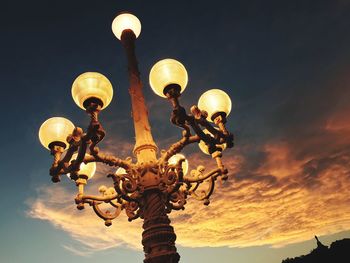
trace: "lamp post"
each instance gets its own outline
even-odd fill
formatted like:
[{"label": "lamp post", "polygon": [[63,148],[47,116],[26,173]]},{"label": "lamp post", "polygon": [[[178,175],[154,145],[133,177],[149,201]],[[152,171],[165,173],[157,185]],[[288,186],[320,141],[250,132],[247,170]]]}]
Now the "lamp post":
[{"label": "lamp post", "polygon": [[[102,153],[97,146],[104,138],[105,132],[98,118],[100,112],[108,106],[113,96],[112,85],[106,77],[96,72],[86,72],[77,77],[72,86],[72,96],[76,104],[90,115],[90,124],[85,132],[65,118],[53,117],[44,122],[39,130],[39,138],[44,147],[50,150],[54,160],[50,170],[51,179],[55,183],[59,182],[61,175],[68,174],[70,179],[74,181],[78,189],[75,201],[79,210],[84,209],[84,204],[89,204],[98,216],[104,220],[106,226],[110,226],[113,220],[124,210],[130,221],[139,218],[143,219],[142,243],[144,248],[145,263],[169,263],[178,262],[180,258],[175,246],[176,235],[168,217],[170,211],[184,209],[187,197],[191,196],[207,205],[217,179],[226,180],[228,172],[221,160],[223,150],[233,147],[233,136],[225,127],[226,119],[231,109],[231,101],[227,94],[221,90],[213,89],[206,92],[200,97],[198,106],[191,106],[191,115],[181,106],[179,98],[186,87],[188,79],[185,67],[179,62],[173,59],[161,60],[152,67],[149,78],[151,87],[156,94],[168,99],[173,109],[170,122],[182,129],[182,138],[160,153],[153,139],[148,118],[148,113],[143,94],[143,89],[135,53],[135,41],[141,31],[141,24],[137,17],[128,13],[117,15],[112,24],[112,29],[117,38],[121,40],[127,55],[131,102],[136,141],[133,151],[136,163],[131,158],[123,159]],[[200,166],[193,170],[187,176],[188,162],[180,152],[188,145],[196,142],[203,152],[211,155],[216,162],[217,168],[205,173],[205,168]],[[96,196],[85,194],[84,187],[95,172],[97,162],[120,168],[115,172],[106,176],[113,180],[113,187],[99,186],[100,195]],[[115,208],[113,212],[103,211],[99,206],[105,202]]]}]

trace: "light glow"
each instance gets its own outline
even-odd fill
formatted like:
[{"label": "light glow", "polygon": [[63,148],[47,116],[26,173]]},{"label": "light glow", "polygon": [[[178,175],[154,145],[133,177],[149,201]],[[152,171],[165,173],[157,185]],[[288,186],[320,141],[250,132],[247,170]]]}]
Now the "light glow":
[{"label": "light glow", "polygon": [[50,150],[49,148],[49,144],[53,142],[59,142],[65,144],[67,148],[68,143],[66,141],[67,136],[72,133],[75,127],[73,123],[69,120],[65,118],[61,117],[52,117],[44,122],[41,126],[39,130],[39,139],[42,145],[46,148]]},{"label": "light glow", "polygon": [[168,58],[169,59],[164,59],[157,62],[152,68],[149,75],[149,82],[152,89],[156,94],[160,96],[165,98],[164,89],[167,85],[172,84],[176,84],[181,87],[180,94],[184,91],[187,85],[188,81],[188,77],[186,69],[183,64],[176,60]]},{"label": "light glow", "polygon": [[122,32],[127,29],[128,29],[132,30],[136,37],[136,38],[140,35],[141,31],[141,24],[139,19],[135,16],[129,13],[124,13],[119,15],[113,20],[112,25],[112,30],[115,36],[120,40],[121,40]]},{"label": "light glow", "polygon": [[170,159],[169,157],[168,164],[172,165],[176,165],[180,159],[184,159],[184,161],[182,163],[183,174],[186,175],[188,171],[188,161],[184,155],[182,154],[177,154],[173,155]]},{"label": "light glow", "polygon": [[78,76],[73,83],[71,91],[73,99],[77,105],[81,108],[85,110],[84,103],[87,99],[92,98],[96,98],[100,100],[103,104],[102,109],[106,108],[112,100],[113,94],[113,89],[112,85],[108,79],[102,74],[97,72],[87,72]]},{"label": "light glow", "polygon": [[231,110],[232,105],[231,100],[227,93],[219,89],[211,89],[202,94],[198,102],[198,107],[202,110],[206,111],[208,114],[207,120],[212,122],[212,116],[217,113],[222,112],[226,114],[226,116],[228,116]]},{"label": "light glow", "polygon": [[[210,155],[209,150],[209,148],[203,140],[200,140],[200,142],[198,144],[199,147],[202,152],[208,155]],[[224,144],[216,145],[223,149],[224,150],[225,150],[227,146],[225,142]],[[206,129],[205,129],[202,131],[206,134],[211,136],[212,137],[214,136]],[[219,129],[217,128],[216,128],[217,130]]]},{"label": "light glow", "polygon": [[[96,169],[96,163],[94,162],[90,162],[86,164],[83,161],[80,166],[80,169],[78,173],[80,175],[85,175],[90,179],[94,176]],[[72,160],[75,160],[77,158],[78,154],[76,153],[72,155]],[[70,174],[68,172],[67,176],[70,178]],[[84,155],[87,156],[91,156],[88,154]]]},{"label": "light glow", "polygon": [[122,175],[127,174],[126,170],[124,168],[120,167],[116,170],[115,174],[118,175]]}]

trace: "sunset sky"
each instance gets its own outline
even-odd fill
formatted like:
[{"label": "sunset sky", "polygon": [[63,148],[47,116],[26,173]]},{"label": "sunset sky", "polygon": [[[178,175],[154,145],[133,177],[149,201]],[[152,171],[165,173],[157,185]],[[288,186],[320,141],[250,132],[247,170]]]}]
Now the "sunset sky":
[{"label": "sunset sky", "polygon": [[[38,129],[45,120],[54,116],[66,117],[76,125],[85,129],[89,120],[85,113],[76,106],[71,96],[71,85],[76,77],[85,71],[97,71],[108,77],[114,88],[113,102],[101,113],[101,121],[108,135],[99,148],[124,158],[132,155],[134,137],[130,109],[126,60],[121,44],[111,32],[111,23],[117,13],[124,11],[133,12],[142,22],[142,32],[136,43],[138,59],[154,137],[160,149],[165,149],[181,137],[181,131],[169,122],[171,108],[166,100],[155,95],[148,85],[148,75],[151,68],[159,59],[173,58],[182,62],[188,71],[189,83],[181,98],[182,104],[188,109],[197,102],[201,94],[208,89],[217,88],[224,90],[230,95],[233,105],[227,126],[236,136],[235,148],[226,150],[223,160],[230,172],[228,181],[217,185],[208,208],[190,197],[184,211],[173,212],[170,216],[177,235],[177,246],[183,263],[208,262],[233,263],[280,263],[282,259],[308,253],[316,246],[314,235],[318,235],[325,245],[350,235],[350,0],[290,1],[106,1],[75,0],[67,1],[7,1],[1,5],[0,42],[1,91],[2,105],[0,167],[0,206],[0,262],[4,263],[121,262],[142,262],[143,255],[141,244],[142,220],[128,222],[124,214],[115,220],[108,229],[89,207],[81,212],[75,208],[74,199],[76,192],[75,185],[65,177],[60,184],[52,184],[48,172],[52,159],[48,151],[41,146],[38,137]],[[204,164],[209,167],[215,164],[194,145],[185,151],[192,169]],[[98,165],[98,171],[88,186],[89,193],[95,193],[101,184],[111,184],[104,176],[112,169]]]}]

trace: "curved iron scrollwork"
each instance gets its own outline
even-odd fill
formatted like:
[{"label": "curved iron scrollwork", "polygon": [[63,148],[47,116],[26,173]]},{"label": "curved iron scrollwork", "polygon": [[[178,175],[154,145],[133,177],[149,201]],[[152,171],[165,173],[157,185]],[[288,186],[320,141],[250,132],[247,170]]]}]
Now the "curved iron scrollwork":
[{"label": "curved iron scrollwork", "polygon": [[[67,140],[69,147],[63,156],[64,150],[61,146],[54,146],[51,152],[54,158],[50,173],[53,182],[59,182],[61,175],[69,173],[71,179],[75,181],[78,188],[78,193],[75,199],[78,209],[83,209],[85,204],[89,204],[98,216],[104,220],[106,226],[110,226],[113,219],[117,218],[124,209],[129,221],[143,216],[144,203],[142,196],[145,190],[156,189],[162,193],[167,214],[174,210],[180,210],[185,208],[186,200],[190,196],[208,206],[210,197],[213,192],[217,178],[226,181],[228,172],[221,160],[223,148],[219,146],[225,144],[229,148],[233,147],[233,135],[227,131],[225,126],[226,120],[224,115],[218,115],[214,120],[215,128],[207,119],[207,113],[192,105],[191,114],[187,114],[185,110],[179,103],[179,95],[175,89],[168,89],[167,96],[173,107],[171,122],[175,125],[183,129],[182,138],[170,146],[168,150],[163,150],[157,163],[147,163],[137,164],[133,163],[131,158],[121,159],[114,156],[101,153],[97,146],[105,136],[105,132],[98,119],[100,105],[91,102],[86,111],[90,116],[90,123],[86,133],[77,126]],[[199,166],[190,172],[190,175],[184,175],[182,164],[185,160],[181,159],[175,164],[168,164],[169,159],[174,155],[182,151],[187,145],[200,142],[204,140],[209,152],[216,163],[217,168],[205,173],[205,166]],[[113,187],[100,186],[99,190],[100,196],[85,195],[84,187],[89,179],[79,174],[81,162],[86,164],[92,162],[99,162],[111,166],[124,168],[126,172],[119,174],[108,174],[107,177],[112,179]],[[109,204],[110,209],[106,210],[102,208],[102,204]],[[74,152],[78,152],[76,159],[72,160]],[[206,129],[211,133],[208,135],[202,131]]]}]

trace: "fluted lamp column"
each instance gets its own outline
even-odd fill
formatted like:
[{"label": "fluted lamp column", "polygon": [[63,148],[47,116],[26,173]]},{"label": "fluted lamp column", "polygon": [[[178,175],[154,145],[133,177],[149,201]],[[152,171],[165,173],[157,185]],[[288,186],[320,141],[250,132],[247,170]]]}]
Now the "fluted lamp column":
[{"label": "fluted lamp column", "polygon": [[141,29],[141,23],[137,17],[128,13],[122,13],[115,18],[112,23],[112,30],[115,35],[122,43],[125,49],[128,63],[129,81],[129,92],[131,97],[132,107],[132,115],[134,123],[135,135],[136,142],[134,149],[134,153],[139,163],[155,162],[157,158],[156,157],[157,147],[153,139],[148,118],[148,112],[142,90],[143,86],[142,82],[140,78],[140,73],[138,68],[138,64],[135,53],[135,40],[140,35]]},{"label": "fluted lamp column", "polygon": [[135,41],[141,31],[141,23],[137,17],[128,13],[124,13],[117,16],[112,23],[112,30],[116,37],[122,42],[127,56],[129,79],[129,91],[131,99],[132,109],[132,114],[134,125],[136,143],[135,141],[134,153],[137,158],[138,163],[144,165],[148,163],[150,168],[146,170],[143,176],[143,183],[145,190],[142,200],[144,221],[143,225],[142,242],[145,254],[145,263],[177,263],[180,257],[176,249],[175,244],[176,236],[173,228],[170,224],[170,220],[167,215],[164,196],[157,186],[159,177],[157,169],[152,169],[151,167],[156,168],[157,158],[157,147],[153,139],[148,117],[148,112],[143,93],[143,85],[141,79],[135,52]]}]

